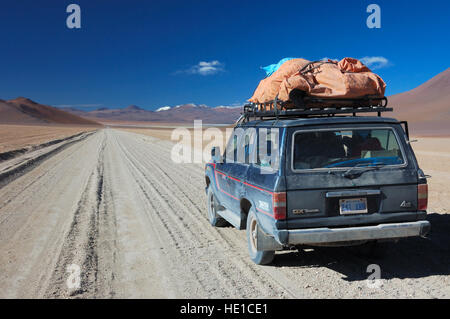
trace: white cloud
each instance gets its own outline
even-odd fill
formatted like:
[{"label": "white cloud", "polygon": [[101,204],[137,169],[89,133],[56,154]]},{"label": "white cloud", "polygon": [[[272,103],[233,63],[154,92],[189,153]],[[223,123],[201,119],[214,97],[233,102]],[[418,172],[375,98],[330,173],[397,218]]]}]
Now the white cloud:
[{"label": "white cloud", "polygon": [[192,66],[186,70],[177,71],[176,73],[180,73],[197,74],[204,76],[211,75],[224,71],[224,64],[216,60],[215,60],[207,62],[208,61],[201,61],[197,64],[193,66]]},{"label": "white cloud", "polygon": [[389,60],[384,57],[380,56],[373,56],[371,57],[367,56],[360,59],[360,61],[368,67],[373,70],[380,69],[389,66],[390,64]]},{"label": "white cloud", "polygon": [[172,108],[169,106],[163,106],[165,107],[161,107],[156,110],[156,112],[165,111],[169,110],[170,109]]}]

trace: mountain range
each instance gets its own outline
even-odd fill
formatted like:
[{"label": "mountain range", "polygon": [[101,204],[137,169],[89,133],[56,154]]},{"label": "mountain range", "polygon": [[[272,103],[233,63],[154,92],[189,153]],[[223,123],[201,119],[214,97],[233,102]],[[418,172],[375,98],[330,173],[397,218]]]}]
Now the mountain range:
[{"label": "mountain range", "polygon": [[72,108],[66,108],[65,110],[75,115],[80,116],[102,122],[103,121],[123,122],[125,121],[134,122],[138,121],[168,123],[191,123],[197,119],[201,119],[204,123],[215,124],[228,124],[233,123],[239,118],[242,108],[238,107],[210,107],[205,105],[185,104],[172,107],[162,107],[154,111],[146,110],[135,105],[131,105],[127,107],[119,109],[115,109],[101,108],[88,112]]},{"label": "mountain range", "polygon": [[[235,122],[239,117],[242,111],[242,107],[209,107],[205,105],[186,104],[173,107],[166,106],[160,108],[155,111],[147,110],[135,105],[117,109],[101,108],[91,111],[85,111],[74,108],[58,108],[38,103],[24,97],[20,97],[9,101],[0,100],[0,124],[62,124],[85,125],[100,125],[99,123],[149,122],[170,123],[191,123],[197,119],[201,119],[204,123],[213,124],[230,124]],[[411,135],[450,135],[450,68],[449,68],[412,90],[388,97],[390,106],[394,108],[394,112],[385,116],[398,118],[400,120],[408,120],[410,127]]]}]

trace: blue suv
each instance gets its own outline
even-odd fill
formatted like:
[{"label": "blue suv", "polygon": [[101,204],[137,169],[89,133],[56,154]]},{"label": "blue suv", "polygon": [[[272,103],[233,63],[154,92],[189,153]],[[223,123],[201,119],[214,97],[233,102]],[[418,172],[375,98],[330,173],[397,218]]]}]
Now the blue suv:
[{"label": "blue suv", "polygon": [[[426,217],[428,191],[426,177],[420,168],[409,142],[407,123],[380,116],[381,112],[393,109],[374,107],[363,107],[356,109],[313,110],[294,112],[257,112],[250,104],[251,110],[247,107],[242,120],[237,123],[223,154],[217,146],[211,150],[212,159],[205,167],[206,187],[209,221],[214,226],[224,226],[229,223],[238,229],[246,229],[250,258],[257,264],[268,264],[272,262],[276,251],[301,246],[327,245],[344,246],[426,235],[431,227]],[[361,112],[378,112],[378,116],[356,116]]]}]

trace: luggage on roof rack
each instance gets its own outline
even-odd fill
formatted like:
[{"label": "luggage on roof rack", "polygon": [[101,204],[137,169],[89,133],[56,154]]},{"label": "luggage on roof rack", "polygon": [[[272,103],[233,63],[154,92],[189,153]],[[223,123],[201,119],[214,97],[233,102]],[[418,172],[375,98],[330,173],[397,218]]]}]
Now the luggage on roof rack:
[{"label": "luggage on roof rack", "polygon": [[311,61],[303,59],[289,59],[283,63],[273,74],[261,80],[249,102],[259,104],[270,103],[276,100],[283,100],[285,108],[300,108],[336,106],[345,106],[354,107],[371,106],[384,97],[386,85],[384,81],[357,59],[345,58],[338,62],[333,60]]},{"label": "luggage on roof rack", "polygon": [[387,108],[388,101],[386,97],[380,98],[368,97],[357,99],[327,99],[307,97],[306,102],[302,107],[292,107],[286,102],[275,99],[275,100],[264,103],[252,103],[245,105],[242,119],[247,121],[253,118],[265,119],[272,118],[278,119],[283,118],[297,117],[298,118],[323,116],[350,115],[356,116],[357,113],[377,113],[380,117],[382,112],[392,111],[392,108]]},{"label": "luggage on roof rack", "polygon": [[387,99],[384,95],[386,86],[384,81],[357,59],[345,58],[338,62],[333,60],[310,61],[303,59],[289,58],[282,60],[276,65],[269,66],[275,71],[260,82],[248,104],[244,106],[244,111],[240,121],[252,118],[271,118],[310,117],[344,115],[376,112],[381,117],[381,112],[392,111],[392,108],[387,108]]}]

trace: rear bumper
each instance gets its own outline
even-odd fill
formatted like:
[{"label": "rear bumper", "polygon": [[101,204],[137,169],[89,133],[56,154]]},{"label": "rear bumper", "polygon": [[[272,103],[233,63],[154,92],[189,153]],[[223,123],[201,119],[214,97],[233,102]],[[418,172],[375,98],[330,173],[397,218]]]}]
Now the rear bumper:
[{"label": "rear bumper", "polygon": [[410,222],[383,224],[372,226],[349,227],[341,228],[313,228],[305,229],[287,230],[287,243],[290,245],[311,244],[334,243],[350,241],[386,239],[390,239],[421,236],[425,236],[429,231],[431,227],[429,221],[417,221],[415,222]]}]

